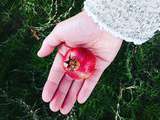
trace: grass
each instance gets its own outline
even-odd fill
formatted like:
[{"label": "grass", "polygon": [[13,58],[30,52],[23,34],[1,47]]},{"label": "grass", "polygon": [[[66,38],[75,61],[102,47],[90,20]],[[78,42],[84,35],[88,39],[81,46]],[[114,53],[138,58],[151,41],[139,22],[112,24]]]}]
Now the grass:
[{"label": "grass", "polygon": [[76,104],[70,114],[66,116],[64,116],[59,113],[54,113],[49,110],[48,104],[42,103],[41,96],[42,88],[46,79],[55,54],[54,52],[50,57],[43,59],[38,58],[36,54],[43,40],[51,31],[57,23],[78,13],[83,6],[83,0],[75,1],[77,0],[44,0],[46,1],[38,0],[6,0],[0,3],[0,17],[1,15],[0,24],[0,56],[1,54],[0,63],[0,120],[78,120],[150,120],[159,120],[160,116],[160,42],[160,34],[158,33],[147,43],[140,46],[136,46],[131,43],[124,43],[118,55],[112,64],[103,74],[100,81],[88,101],[82,105]]}]

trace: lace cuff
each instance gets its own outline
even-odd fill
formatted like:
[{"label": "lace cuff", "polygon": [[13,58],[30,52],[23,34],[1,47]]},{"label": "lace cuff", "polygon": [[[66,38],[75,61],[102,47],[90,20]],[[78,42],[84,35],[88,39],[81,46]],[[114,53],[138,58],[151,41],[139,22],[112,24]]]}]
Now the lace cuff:
[{"label": "lace cuff", "polygon": [[134,42],[134,44],[141,44],[149,40],[154,34],[154,32],[160,29],[160,0],[110,0],[86,0],[84,3],[84,9],[88,14],[90,16],[93,18],[95,22],[99,24],[100,28],[104,29],[107,31],[111,33],[115,36],[125,40],[126,41],[130,42]]}]

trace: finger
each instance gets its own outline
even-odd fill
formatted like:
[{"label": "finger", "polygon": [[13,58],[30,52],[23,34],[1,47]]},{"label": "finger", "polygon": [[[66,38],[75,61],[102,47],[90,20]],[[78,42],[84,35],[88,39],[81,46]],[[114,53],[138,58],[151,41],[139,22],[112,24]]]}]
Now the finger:
[{"label": "finger", "polygon": [[100,78],[100,77],[103,72],[101,71],[95,71],[95,72],[89,79],[85,80],[83,85],[78,95],[77,101],[81,104],[85,102],[88,98],[95,87],[97,83]]},{"label": "finger", "polygon": [[68,114],[74,105],[76,101],[78,93],[81,88],[82,85],[84,81],[80,80],[76,80],[72,82],[74,83],[72,84],[70,89],[71,90],[69,90],[64,102],[63,103],[63,104],[60,109],[60,112],[63,114]]},{"label": "finger", "polygon": [[49,102],[52,98],[59,84],[59,83],[63,76],[65,71],[64,70],[62,64],[62,57],[58,52],[57,54],[54,61],[52,66],[47,80],[44,86],[42,94],[42,98],[44,102]]},{"label": "finger", "polygon": [[67,75],[64,75],[64,76],[61,81],[59,86],[55,94],[50,103],[50,109],[54,112],[58,111],[60,108],[65,98],[65,96],[66,96],[69,89],[72,83],[73,79]]},{"label": "finger", "polygon": [[45,39],[43,42],[41,47],[37,54],[39,57],[44,57],[50,55],[56,46],[57,46],[62,42],[57,38],[56,34],[54,34],[53,30]]},{"label": "finger", "polygon": [[88,98],[92,92],[101,76],[104,70],[108,67],[110,63],[102,60],[98,58],[96,60],[96,65],[95,69],[96,68],[93,75],[91,77],[84,81],[84,83],[78,95],[77,100],[80,104],[84,103]]}]

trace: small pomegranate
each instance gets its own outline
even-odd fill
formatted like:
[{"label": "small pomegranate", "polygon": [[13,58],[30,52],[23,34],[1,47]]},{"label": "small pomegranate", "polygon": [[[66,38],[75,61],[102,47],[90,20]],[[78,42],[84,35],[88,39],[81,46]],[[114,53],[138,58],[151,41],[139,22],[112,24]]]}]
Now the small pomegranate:
[{"label": "small pomegranate", "polygon": [[84,80],[90,77],[93,73],[95,69],[96,59],[95,55],[92,52],[85,48],[79,47],[75,48],[73,48],[69,49],[63,58],[63,65],[66,72],[66,74],[67,74],[71,77],[76,80]]}]

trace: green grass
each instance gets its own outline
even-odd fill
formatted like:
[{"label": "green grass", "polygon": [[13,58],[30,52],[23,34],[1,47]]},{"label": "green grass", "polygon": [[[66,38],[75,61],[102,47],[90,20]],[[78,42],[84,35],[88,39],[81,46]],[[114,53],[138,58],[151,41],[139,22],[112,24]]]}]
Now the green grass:
[{"label": "green grass", "polygon": [[[0,3],[0,37],[1,35],[0,44],[0,120],[111,120],[115,119],[120,120],[160,120],[160,33],[154,36],[151,41],[140,46],[136,46],[130,43],[124,43],[121,50],[112,64],[103,74],[100,81],[88,101],[82,105],[76,104],[70,114],[66,116],[64,116],[59,113],[54,113],[49,110],[48,104],[42,103],[41,96],[42,88],[46,79],[55,54],[54,52],[50,57],[43,59],[38,58],[36,54],[43,40],[51,31],[57,23],[78,13],[83,6],[83,0],[75,1],[77,0],[44,0],[46,1],[38,0],[5,0]],[[32,30],[37,32],[40,39],[38,41],[33,35]]]}]

